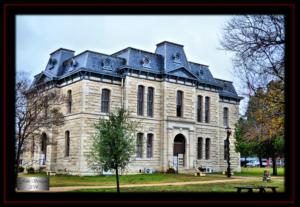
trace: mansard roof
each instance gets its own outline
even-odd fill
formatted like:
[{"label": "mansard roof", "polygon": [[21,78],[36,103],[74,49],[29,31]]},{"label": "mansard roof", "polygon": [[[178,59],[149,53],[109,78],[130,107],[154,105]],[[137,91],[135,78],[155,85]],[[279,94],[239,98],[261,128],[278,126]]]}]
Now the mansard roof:
[{"label": "mansard roof", "polygon": [[240,100],[231,82],[214,78],[211,73],[208,66],[201,64],[188,61],[184,51],[184,46],[179,44],[166,41],[158,43],[154,53],[130,47],[121,50],[110,55],[87,50],[75,56],[73,50],[61,48],[51,53],[49,60],[44,71],[37,75],[35,77],[33,85],[34,85],[52,80],[60,80],[78,73],[89,73],[120,78],[127,75],[126,70],[129,69],[149,74],[154,74],[163,77],[177,77],[181,79],[186,79],[192,81],[198,85],[203,85],[215,88],[219,91],[220,96],[232,98]]},{"label": "mansard roof", "polygon": [[215,79],[216,81],[222,88],[219,89],[219,92],[220,96],[225,97],[227,97],[235,99],[239,99],[239,100],[243,99],[243,97],[239,97],[234,87],[232,82],[230,81],[219,79],[215,78],[217,79]]}]

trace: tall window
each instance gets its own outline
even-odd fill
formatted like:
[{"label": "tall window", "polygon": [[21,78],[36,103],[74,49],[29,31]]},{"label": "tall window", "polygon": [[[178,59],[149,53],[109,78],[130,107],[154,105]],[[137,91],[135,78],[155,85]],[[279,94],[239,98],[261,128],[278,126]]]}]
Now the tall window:
[{"label": "tall window", "polygon": [[138,87],[137,102],[137,114],[143,116],[144,106],[144,86],[139,85]]},{"label": "tall window", "polygon": [[137,158],[142,158],[143,152],[143,146],[142,148],[143,144],[143,133],[138,133],[137,136],[137,144],[136,142],[137,146],[137,152],[136,150],[137,156],[136,154]]},{"label": "tall window", "polygon": [[65,133],[65,157],[68,157],[70,153],[70,133],[71,132],[67,131]]},{"label": "tall window", "polygon": [[102,89],[101,102],[101,112],[106,113],[110,112],[109,111],[110,94],[110,90],[108,89]]},{"label": "tall window", "polygon": [[177,95],[176,106],[176,111],[177,117],[182,117],[183,113],[183,92],[181,91],[177,91]]},{"label": "tall window", "polygon": [[198,97],[197,104],[197,120],[198,122],[202,122],[202,96],[199,95]]},{"label": "tall window", "polygon": [[148,134],[147,137],[147,158],[152,158],[153,154],[153,134]]},{"label": "tall window", "polygon": [[208,123],[210,122],[210,98],[209,97],[205,97],[205,122]]},{"label": "tall window", "polygon": [[224,107],[223,112],[223,122],[224,126],[226,126],[227,128],[228,124],[228,120],[229,122],[228,117],[228,108],[226,107]]},{"label": "tall window", "polygon": [[67,113],[71,113],[72,109],[72,92],[73,91],[69,90],[68,90],[67,94],[68,92],[67,103]]},{"label": "tall window", "polygon": [[147,100],[148,104],[147,102],[147,114],[149,117],[153,117],[153,113],[154,99],[154,88],[150,87],[148,87],[148,91]]},{"label": "tall window", "polygon": [[202,147],[203,149],[203,138],[198,138],[198,148],[197,153],[198,151],[197,155],[197,159],[202,159],[203,158],[202,153],[203,155]]},{"label": "tall window", "polygon": [[210,138],[206,138],[205,147],[205,158],[206,160],[210,159]]}]

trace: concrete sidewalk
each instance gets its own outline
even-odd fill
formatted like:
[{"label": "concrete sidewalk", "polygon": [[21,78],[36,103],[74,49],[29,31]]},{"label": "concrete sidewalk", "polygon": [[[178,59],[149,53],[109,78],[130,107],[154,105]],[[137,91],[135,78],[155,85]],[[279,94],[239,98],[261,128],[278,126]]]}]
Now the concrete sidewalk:
[{"label": "concrete sidewalk", "polygon": [[[234,178],[229,180],[227,179],[220,180],[200,181],[181,182],[163,183],[142,184],[132,184],[120,185],[120,188],[129,187],[138,187],[157,186],[171,186],[182,185],[201,184],[220,183],[237,182],[239,182],[244,181],[242,182],[249,181],[257,181],[262,179],[259,177],[246,177],[248,178],[242,177],[237,177],[239,178]],[[116,188],[116,185],[111,185],[113,186],[75,186],[55,187],[50,187],[50,192],[60,192],[71,191],[81,189],[88,189],[107,188]]]}]

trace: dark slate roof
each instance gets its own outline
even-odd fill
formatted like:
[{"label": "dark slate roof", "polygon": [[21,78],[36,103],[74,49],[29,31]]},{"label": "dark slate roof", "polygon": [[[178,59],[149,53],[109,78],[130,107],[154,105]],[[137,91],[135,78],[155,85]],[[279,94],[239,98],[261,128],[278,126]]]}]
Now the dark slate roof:
[{"label": "dark slate roof", "polygon": [[220,96],[221,96],[237,99],[242,99],[242,97],[239,97],[234,87],[232,82],[230,81],[228,81],[220,79],[215,79],[218,84],[222,87],[219,91]]},{"label": "dark slate roof", "polygon": [[139,68],[144,70],[158,73],[162,73],[163,71],[163,57],[157,54],[145,51],[130,47],[127,48],[113,54],[112,55],[112,56],[122,58],[126,60],[126,64],[125,65],[132,68]]},{"label": "dark slate roof", "polygon": [[157,44],[157,47],[154,53],[130,47],[124,49],[110,55],[87,50],[75,56],[72,50],[61,48],[51,53],[49,60],[44,71],[37,75],[35,77],[33,85],[44,82],[62,79],[77,73],[86,71],[95,74],[99,74],[122,78],[123,74],[123,69],[131,69],[162,75],[168,75],[182,78],[192,80],[198,83],[214,87],[218,89],[221,96],[240,99],[237,94],[231,82],[214,78],[211,73],[208,66],[188,61],[182,45],[166,41]]}]

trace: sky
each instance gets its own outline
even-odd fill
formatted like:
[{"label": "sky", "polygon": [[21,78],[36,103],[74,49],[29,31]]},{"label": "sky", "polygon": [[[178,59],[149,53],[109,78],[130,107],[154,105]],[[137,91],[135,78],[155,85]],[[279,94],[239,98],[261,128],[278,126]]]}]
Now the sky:
[{"label": "sky", "polygon": [[[156,44],[165,41],[169,41],[183,45],[188,61],[209,65],[213,77],[233,81],[235,87],[239,95],[239,79],[234,75],[232,61],[233,54],[221,49],[220,42],[222,35],[222,29],[231,16],[215,15],[126,15],[26,15],[17,15],[16,20],[16,71],[27,71],[32,77],[44,70],[49,59],[50,53],[60,48],[64,48],[74,50],[76,55],[86,50],[90,50],[106,54],[111,54],[127,47],[131,47],[155,53]],[[245,99],[240,106],[240,114],[245,112]]]}]

